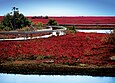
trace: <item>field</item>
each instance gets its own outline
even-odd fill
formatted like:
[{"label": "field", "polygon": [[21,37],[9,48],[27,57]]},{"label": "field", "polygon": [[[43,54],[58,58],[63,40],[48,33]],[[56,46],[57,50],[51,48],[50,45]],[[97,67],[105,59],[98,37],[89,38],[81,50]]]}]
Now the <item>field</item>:
[{"label": "field", "polygon": [[[108,42],[108,34],[94,33],[88,33],[79,32],[75,33],[67,33],[67,35],[47,38],[37,39],[22,41],[0,41],[0,72],[3,73],[22,73],[26,74],[28,73],[39,74],[66,74],[70,74],[95,75],[104,75],[115,76],[115,51],[113,50],[115,47],[109,43]],[[76,28],[83,28],[88,29],[92,28],[99,29],[97,28],[106,29],[113,29],[115,26],[115,17],[94,17],[47,17],[49,18],[43,17],[38,17],[34,18],[30,16],[31,17],[27,17],[34,23],[36,23],[40,22],[44,24],[46,24],[47,23],[49,19],[55,19],[58,23],[60,25],[76,25]],[[8,35],[10,36],[4,35],[0,35],[2,39],[3,38],[13,38],[16,36],[12,35]],[[37,36],[42,34],[36,34],[32,36]],[[0,17],[0,20],[4,18]]]},{"label": "field", "polygon": [[114,22],[115,18],[114,16],[109,17],[105,16],[106,17],[102,16],[103,17],[99,16],[88,16],[90,17],[86,16],[83,16],[79,17],[81,16],[77,16],[75,17],[50,17],[46,18],[40,17],[36,18],[28,17],[30,19],[34,22],[41,22],[45,24],[47,23],[48,19],[54,19],[60,24],[115,24],[115,20]]},{"label": "field", "polygon": [[[76,28],[90,29],[94,28],[92,29],[109,29],[107,28],[112,29],[113,29],[114,26],[115,28],[115,16],[80,16],[68,17],[70,16],[66,17],[64,16],[60,17],[52,16],[53,17],[49,16],[51,17],[37,16],[32,16],[34,17],[30,16],[27,16],[28,20],[29,19],[34,23],[38,23],[39,22],[43,24],[45,24],[50,20],[48,19],[52,19],[56,20],[56,22],[60,25],[76,25]],[[3,18],[3,16],[0,16],[0,22]]]},{"label": "field", "polygon": [[[0,63],[1,72],[5,71],[7,69],[3,69],[7,67],[9,68],[6,68],[12,71],[12,68],[9,67],[14,66],[13,70],[14,69],[18,66],[18,68],[20,64],[21,68],[25,65],[36,64],[38,65],[39,64],[38,68],[44,67],[44,63],[46,69],[44,70],[47,70],[47,66],[51,69],[55,68],[56,64],[57,65],[61,65],[63,69],[64,68],[66,67],[89,68],[100,68],[98,67],[106,68],[113,68],[114,70],[115,65],[115,61],[110,58],[113,56],[114,56],[114,52],[112,52],[112,50],[114,46],[110,44],[107,43],[107,34],[91,33],[84,33],[80,32],[73,34],[73,33],[62,36],[48,38],[46,39],[39,39],[23,41],[6,41],[0,42]],[[54,67],[51,66],[52,64],[55,65]],[[49,67],[50,66],[52,67]]]},{"label": "field", "polygon": [[113,29],[114,26],[115,28],[115,17],[113,16],[107,16],[109,17],[105,16],[77,16],[75,17],[47,17],[49,18],[41,17],[35,17],[37,18],[33,17],[35,18],[31,17],[27,17],[31,20],[32,20],[32,22],[36,23],[40,22],[44,24],[46,24],[47,23],[49,19],[53,19],[57,21],[56,22],[60,25],[64,25],[68,26],[71,25],[75,25],[77,29],[78,28],[79,28],[83,29],[81,28],[85,29],[83,28],[88,29],[93,29],[91,28],[96,29],[109,29],[107,28],[112,29]]}]

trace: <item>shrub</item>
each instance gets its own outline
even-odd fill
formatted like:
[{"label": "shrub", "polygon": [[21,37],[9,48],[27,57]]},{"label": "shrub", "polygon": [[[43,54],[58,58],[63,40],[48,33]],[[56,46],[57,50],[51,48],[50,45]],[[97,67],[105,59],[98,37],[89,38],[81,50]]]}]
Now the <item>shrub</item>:
[{"label": "shrub", "polygon": [[48,16],[45,16],[45,19],[48,19]]},{"label": "shrub", "polygon": [[108,43],[113,45],[114,46],[113,51],[115,51],[115,30],[114,28],[113,32],[111,32],[108,36]]},{"label": "shrub", "polygon": [[37,25],[38,27],[42,27],[43,25],[43,23],[42,22],[38,22]]},{"label": "shrub", "polygon": [[113,32],[110,33],[109,39],[109,43],[113,44],[114,46],[115,44],[115,30],[114,28]]},{"label": "shrub", "polygon": [[76,27],[74,26],[68,28],[66,29],[73,33],[74,33],[78,32],[76,31]]},{"label": "shrub", "polygon": [[51,26],[55,26],[59,24],[55,21],[57,20],[51,19],[50,19],[46,25]]}]

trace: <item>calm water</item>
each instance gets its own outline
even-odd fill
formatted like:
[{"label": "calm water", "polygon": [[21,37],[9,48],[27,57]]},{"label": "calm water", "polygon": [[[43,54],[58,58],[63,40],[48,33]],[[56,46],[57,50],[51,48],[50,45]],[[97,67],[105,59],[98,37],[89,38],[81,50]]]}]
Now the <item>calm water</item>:
[{"label": "calm water", "polygon": [[81,76],[77,75],[79,76],[73,76],[75,75],[71,76],[67,75],[68,76],[53,75],[55,76],[47,75],[25,75],[15,74],[17,75],[11,74],[0,74],[0,83],[115,83],[115,77],[99,77],[85,76]]},{"label": "calm water", "polygon": [[85,29],[87,30],[83,29],[85,30],[77,29],[77,31],[84,32],[90,32],[103,33],[110,33],[114,30],[89,30]]}]

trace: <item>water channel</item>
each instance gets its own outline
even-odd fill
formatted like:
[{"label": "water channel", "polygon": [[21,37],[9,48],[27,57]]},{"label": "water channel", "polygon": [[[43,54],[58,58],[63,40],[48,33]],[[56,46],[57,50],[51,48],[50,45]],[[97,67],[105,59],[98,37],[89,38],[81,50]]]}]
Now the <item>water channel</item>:
[{"label": "water channel", "polygon": [[115,77],[104,77],[106,76],[100,77],[85,76],[77,75],[28,75],[14,74],[6,74],[0,73],[0,83],[115,83]]},{"label": "water channel", "polygon": [[76,29],[77,31],[82,32],[89,32],[102,33],[110,33],[114,31],[112,30],[106,30],[108,29],[100,30],[96,30],[90,29],[92,30],[82,29]]}]

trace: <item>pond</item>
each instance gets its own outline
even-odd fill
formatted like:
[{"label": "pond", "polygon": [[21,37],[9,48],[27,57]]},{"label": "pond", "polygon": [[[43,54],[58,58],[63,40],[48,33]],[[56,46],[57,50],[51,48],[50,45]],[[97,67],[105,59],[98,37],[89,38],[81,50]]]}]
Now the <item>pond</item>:
[{"label": "pond", "polygon": [[62,75],[28,75],[14,74],[4,74],[0,73],[0,83],[115,83],[115,77],[96,77],[88,76],[74,75],[64,75],[66,76]]}]

